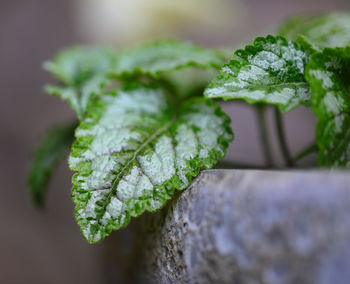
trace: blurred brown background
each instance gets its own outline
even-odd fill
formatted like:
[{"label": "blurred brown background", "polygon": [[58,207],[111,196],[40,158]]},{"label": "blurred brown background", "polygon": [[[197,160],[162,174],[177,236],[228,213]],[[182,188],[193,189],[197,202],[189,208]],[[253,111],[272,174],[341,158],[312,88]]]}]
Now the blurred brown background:
[{"label": "blurred brown background", "polygon": [[[73,43],[107,43],[119,46],[157,36],[174,36],[192,39],[200,43],[211,45],[236,45],[251,40],[253,36],[273,33],[276,26],[284,17],[295,12],[336,10],[349,10],[350,4],[348,0],[296,0],[292,1],[272,0],[180,0],[176,1],[158,0],[74,0],[0,0],[0,92],[1,96],[0,111],[0,179],[1,183],[0,208],[0,283],[108,283],[104,268],[104,244],[90,245],[83,240],[73,217],[73,205],[70,199],[70,173],[63,162],[50,183],[46,209],[43,213],[35,210],[31,204],[26,183],[26,172],[29,154],[43,132],[55,122],[69,120],[75,116],[67,104],[43,94],[41,87],[52,79],[41,68],[42,61],[50,58],[59,49]],[[242,104],[229,103],[223,107],[231,114],[236,138],[229,150],[228,158],[249,163],[263,163],[252,109]],[[301,108],[288,113],[286,123],[289,142],[294,153],[313,140],[315,119],[309,111]],[[279,150],[274,140],[275,162],[281,164]]]}]

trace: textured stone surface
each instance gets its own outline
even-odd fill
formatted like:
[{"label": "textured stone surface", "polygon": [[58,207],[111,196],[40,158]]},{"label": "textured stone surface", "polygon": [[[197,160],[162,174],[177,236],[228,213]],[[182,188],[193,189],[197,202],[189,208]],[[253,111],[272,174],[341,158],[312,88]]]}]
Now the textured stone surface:
[{"label": "textured stone surface", "polygon": [[[135,251],[129,256],[132,263],[133,281],[156,283],[266,283],[270,284],[299,283],[336,284],[349,283],[350,275],[350,177],[349,173],[305,172],[289,172],[238,170],[215,170],[204,172],[195,180],[190,188],[180,195],[159,213],[146,215],[142,219],[109,240],[115,245],[115,237],[133,244],[129,251]],[[120,264],[127,265],[125,258],[121,261],[118,255]],[[124,245],[120,240],[116,248]],[[136,241],[131,241],[134,234]]]}]

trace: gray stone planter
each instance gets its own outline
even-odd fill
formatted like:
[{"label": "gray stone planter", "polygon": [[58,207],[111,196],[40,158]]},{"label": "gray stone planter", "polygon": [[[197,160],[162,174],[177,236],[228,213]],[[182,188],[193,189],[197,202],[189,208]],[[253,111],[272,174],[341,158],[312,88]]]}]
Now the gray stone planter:
[{"label": "gray stone planter", "polygon": [[107,271],[113,279],[120,283],[132,281],[142,283],[258,283],[278,284],[289,283],[341,284],[350,283],[350,175],[346,172],[324,172],[320,171],[298,172],[258,171],[252,170],[213,170],[204,172],[193,182],[191,187],[171,201],[161,212],[154,214],[146,214],[126,229],[115,233],[107,240],[106,259]]}]

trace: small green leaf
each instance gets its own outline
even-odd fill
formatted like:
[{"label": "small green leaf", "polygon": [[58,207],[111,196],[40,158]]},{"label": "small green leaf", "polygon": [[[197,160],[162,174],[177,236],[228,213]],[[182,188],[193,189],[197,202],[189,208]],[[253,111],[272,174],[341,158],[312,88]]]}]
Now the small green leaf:
[{"label": "small green leaf", "polygon": [[29,174],[29,184],[33,201],[37,207],[43,207],[46,187],[54,169],[61,160],[68,154],[74,139],[74,131],[77,126],[76,122],[68,124],[52,127],[43,138],[32,159]]},{"label": "small green leaf", "polygon": [[222,98],[226,100],[238,99],[242,99],[249,103],[263,103],[275,105],[285,112],[301,104],[309,105],[310,97],[310,93],[309,86],[304,77],[304,69],[308,61],[308,55],[301,46],[280,36],[267,36],[266,38],[260,37],[255,39],[254,45],[246,46],[245,50],[239,50],[235,52],[232,60],[220,70],[221,72],[208,87],[205,92],[205,96],[209,98]]},{"label": "small green leaf", "polygon": [[54,86],[50,85],[45,88],[46,92],[53,95],[56,95],[69,102],[70,106],[75,110],[80,119],[83,115],[89,101],[92,96],[100,93],[103,88],[107,85],[109,81],[108,72],[113,68],[115,59],[113,53],[106,49],[101,48],[79,47],[73,47],[65,50],[58,54],[54,60],[44,63],[44,68],[52,73],[57,78],[61,81],[62,84],[58,86]]},{"label": "small green leaf", "polygon": [[283,23],[279,30],[279,34],[293,40],[297,40],[298,37],[301,36],[312,45],[315,49],[319,51],[326,47],[344,47],[350,44],[350,13],[332,12],[334,13],[320,14],[321,15],[314,14],[293,16]]},{"label": "small green leaf", "polygon": [[321,166],[344,167],[350,168],[350,73],[350,47],[345,48],[325,48],[322,53],[317,53],[311,56],[309,64],[306,69],[306,77],[311,86],[312,94],[312,106],[315,113],[318,117],[317,132],[317,142],[319,150],[319,163]]},{"label": "small green leaf", "polygon": [[85,238],[92,243],[98,242],[115,230],[127,225],[131,217],[139,216],[144,210],[155,211],[161,207],[173,196],[175,189],[182,190],[189,186],[191,179],[197,175],[202,167],[209,168],[224,154],[229,142],[233,139],[229,118],[216,103],[200,98],[193,99],[186,102],[176,111],[163,90],[158,87],[134,84],[121,87],[113,92],[105,94],[92,106],[76,132],[77,141],[73,144],[73,151],[69,159],[70,168],[78,173],[73,176],[72,197],[76,205],[75,212],[76,219]]},{"label": "small green leaf", "polygon": [[118,77],[124,77],[137,76],[145,74],[153,77],[157,77],[162,73],[173,71],[179,69],[194,67],[202,68],[206,69],[220,66],[224,63],[225,59],[223,55],[220,52],[205,48],[187,41],[167,40],[159,40],[154,42],[143,44],[119,53],[116,67],[113,73]]}]

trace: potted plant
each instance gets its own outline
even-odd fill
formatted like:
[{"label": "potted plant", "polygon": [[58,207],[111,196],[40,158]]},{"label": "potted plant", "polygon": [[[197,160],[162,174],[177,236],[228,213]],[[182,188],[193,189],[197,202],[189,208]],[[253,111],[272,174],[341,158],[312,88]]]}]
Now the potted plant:
[{"label": "potted plant", "polygon": [[[266,105],[275,107],[275,116],[280,144],[287,165],[293,168],[297,159],[312,152],[318,152],[319,167],[330,169],[350,168],[350,99],[349,95],[350,57],[350,15],[343,13],[332,13],[320,15],[304,15],[292,17],[282,24],[277,35],[256,38],[253,43],[227,57],[227,52],[219,49],[208,49],[186,41],[172,40],[160,40],[119,51],[103,47],[74,46],[59,53],[54,60],[45,63],[44,67],[60,80],[59,85],[46,87],[47,92],[67,100],[76,113],[78,121],[51,129],[37,151],[29,178],[33,197],[37,205],[42,206],[45,187],[54,167],[70,148],[69,167],[76,172],[73,177],[72,198],[75,204],[75,217],[85,239],[91,243],[100,242],[113,231],[125,227],[132,217],[138,217],[146,211],[153,212],[161,208],[179,191],[185,190],[202,169],[210,169],[221,159],[234,136],[230,126],[230,118],[213,99],[240,100],[255,105],[261,119],[262,128],[266,127],[264,121]],[[302,261],[314,255],[307,242],[314,242],[318,235],[307,235],[292,249],[286,246],[276,252],[268,253],[258,250],[256,256],[271,259],[255,270],[245,248],[255,249],[254,240],[239,247],[229,236],[234,235],[236,218],[230,216],[232,202],[241,197],[244,205],[250,206],[246,199],[250,193],[245,189],[241,195],[234,193],[225,195],[227,186],[233,189],[242,187],[235,179],[246,179],[244,171],[223,172],[217,171],[212,178],[220,193],[219,197],[206,193],[212,200],[197,201],[203,193],[197,187],[207,188],[213,181],[204,179],[214,173],[205,171],[193,186],[196,190],[188,191],[169,207],[167,213],[172,221],[165,224],[174,235],[181,219],[179,243],[194,232],[187,228],[188,222],[197,226],[199,236],[207,236],[201,223],[212,218],[205,212],[231,217],[217,229],[215,253],[213,259],[195,256],[201,252],[201,237],[196,245],[182,242],[181,248],[170,252],[172,257],[177,256],[188,269],[177,275],[174,270],[181,271],[178,265],[158,265],[158,281],[204,281],[205,277],[211,281],[227,282],[233,279],[247,283],[258,278],[243,278],[257,273],[263,283],[295,283],[297,278],[307,282],[307,276],[301,278]],[[262,192],[268,187],[283,189],[275,192],[266,191],[277,196],[270,206],[277,211],[287,195],[305,213],[313,203],[304,203],[290,195],[293,188],[300,195],[320,196],[307,188],[318,186],[329,190],[336,189],[334,195],[340,200],[348,186],[347,173],[329,175],[329,173],[308,174],[266,172],[261,173],[251,172],[252,179],[261,179]],[[318,119],[315,142],[296,158],[290,155],[284,133],[281,114],[299,106],[311,107]],[[289,249],[294,253],[295,270],[290,273],[285,271],[290,265],[275,260]],[[284,215],[291,212],[288,205],[278,213],[272,213],[278,220],[288,220]],[[238,277],[236,272],[224,273],[231,266],[243,270],[244,264],[251,268]],[[197,70],[220,70],[219,74],[208,83],[208,73]],[[157,230],[158,240],[154,246],[160,250],[164,232]],[[258,214],[262,212],[255,192],[251,198],[260,209],[253,208]],[[234,265],[229,260],[219,261],[221,255],[235,257]],[[344,211],[336,211],[332,210],[327,216],[343,216]],[[301,219],[300,214],[295,214],[293,219],[297,224]],[[282,221],[275,228],[284,232]],[[214,227],[222,221],[212,221],[209,227]],[[331,222],[323,235],[331,233]],[[316,207],[313,212],[322,212],[323,206]],[[206,266],[199,266],[200,259],[205,259]],[[163,242],[174,242],[175,235]],[[188,198],[198,205],[188,205]],[[272,236],[283,241],[288,237]],[[180,213],[192,220],[187,222]],[[343,241],[350,234],[340,236]],[[346,197],[338,204],[345,204]],[[266,237],[265,232],[261,231],[261,237]],[[309,266],[314,269],[316,261]],[[171,270],[175,277],[168,276]],[[198,220],[192,215],[198,213]],[[281,196],[286,190],[290,193]],[[252,230],[252,236],[258,232]],[[324,244],[324,240],[316,244]]]}]

